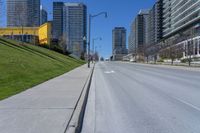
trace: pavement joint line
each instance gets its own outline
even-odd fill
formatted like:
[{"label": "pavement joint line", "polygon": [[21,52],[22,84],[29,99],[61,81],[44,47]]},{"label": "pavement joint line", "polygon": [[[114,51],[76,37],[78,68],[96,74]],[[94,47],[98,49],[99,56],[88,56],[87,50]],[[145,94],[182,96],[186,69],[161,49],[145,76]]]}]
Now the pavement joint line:
[{"label": "pavement joint line", "polygon": [[77,79],[81,79],[83,77],[80,77],[68,76],[70,78]]},{"label": "pavement joint line", "polygon": [[44,109],[49,110],[59,110],[57,109],[64,110],[72,110],[75,108],[0,108],[0,110],[14,110],[12,109],[19,110],[46,110]]}]

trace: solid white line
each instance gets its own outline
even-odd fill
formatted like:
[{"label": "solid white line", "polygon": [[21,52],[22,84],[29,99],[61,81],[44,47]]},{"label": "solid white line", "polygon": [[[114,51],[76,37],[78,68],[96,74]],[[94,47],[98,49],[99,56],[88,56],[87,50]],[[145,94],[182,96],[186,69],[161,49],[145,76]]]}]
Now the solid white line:
[{"label": "solid white line", "polygon": [[200,111],[200,108],[190,103],[185,101],[178,98],[172,97],[175,99],[184,104],[185,104],[190,107],[196,110]]},{"label": "solid white line", "polygon": [[111,70],[113,71],[106,71],[103,73],[108,74],[115,73],[115,71]]}]

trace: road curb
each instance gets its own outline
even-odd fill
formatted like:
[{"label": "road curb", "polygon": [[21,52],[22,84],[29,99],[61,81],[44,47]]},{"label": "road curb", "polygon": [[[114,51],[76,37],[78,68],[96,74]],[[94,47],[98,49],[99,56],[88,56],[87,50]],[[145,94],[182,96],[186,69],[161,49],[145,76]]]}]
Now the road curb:
[{"label": "road curb", "polygon": [[123,63],[132,64],[136,64],[148,66],[155,67],[163,68],[174,69],[184,70],[191,71],[199,72],[200,71],[200,67],[190,66],[192,67],[187,66],[183,66],[173,65],[157,64],[151,64],[143,63],[139,63],[125,62],[121,62]]},{"label": "road curb", "polygon": [[76,104],[75,108],[73,112],[70,120],[66,127],[65,131],[63,132],[66,133],[80,133],[82,128],[84,116],[87,103],[91,83],[94,70],[95,66],[96,65],[94,65],[90,73],[84,86],[80,96]]}]

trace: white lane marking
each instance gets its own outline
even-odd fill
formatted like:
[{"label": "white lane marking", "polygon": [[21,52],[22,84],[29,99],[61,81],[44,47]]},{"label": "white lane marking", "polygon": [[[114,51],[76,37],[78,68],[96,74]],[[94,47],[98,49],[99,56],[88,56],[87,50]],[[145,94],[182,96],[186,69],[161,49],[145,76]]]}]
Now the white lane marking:
[{"label": "white lane marking", "polygon": [[112,70],[113,71],[106,71],[103,73],[107,74],[111,74],[116,72]]},{"label": "white lane marking", "polygon": [[186,104],[187,105],[192,108],[197,110],[200,111],[200,108],[190,103],[180,99],[173,97],[175,99],[182,103]]}]

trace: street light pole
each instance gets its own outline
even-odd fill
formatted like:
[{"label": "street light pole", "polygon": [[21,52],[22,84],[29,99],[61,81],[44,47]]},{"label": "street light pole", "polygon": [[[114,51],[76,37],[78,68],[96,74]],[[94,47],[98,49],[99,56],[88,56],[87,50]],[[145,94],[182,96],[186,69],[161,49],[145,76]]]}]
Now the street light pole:
[{"label": "street light pole", "polygon": [[[95,46],[95,54],[97,51],[98,55],[98,60],[100,60],[100,54],[102,49],[102,45],[98,46],[100,47]],[[98,50],[98,48],[99,48],[99,49]]]},{"label": "street light pole", "polygon": [[102,38],[100,37],[98,38],[93,38],[92,51],[93,55],[92,56],[93,59],[91,60],[94,61],[94,56],[96,52],[95,51],[95,40],[102,40]]},{"label": "street light pole", "polygon": [[94,51],[95,45],[95,41],[98,40],[100,40],[101,42],[102,38],[100,37],[98,38],[93,38],[93,44],[92,49],[93,47],[93,53]]},{"label": "street light pole", "polygon": [[93,55],[94,53],[94,44],[95,46],[94,42],[95,44],[95,39],[93,39],[92,50],[93,48]]},{"label": "street light pole", "polygon": [[89,28],[88,26],[89,30],[88,41],[88,68],[90,68],[90,43],[91,29],[91,23],[92,15],[89,15]]},{"label": "street light pole", "polygon": [[89,25],[88,29],[89,27],[88,31],[89,29],[88,33],[89,31],[88,38],[88,68],[90,68],[90,58],[91,60],[90,53],[90,45],[91,31],[91,22],[92,18],[95,18],[96,17],[104,14],[106,19],[107,17],[107,12],[101,12],[95,15],[91,15],[90,13],[89,18]]}]

